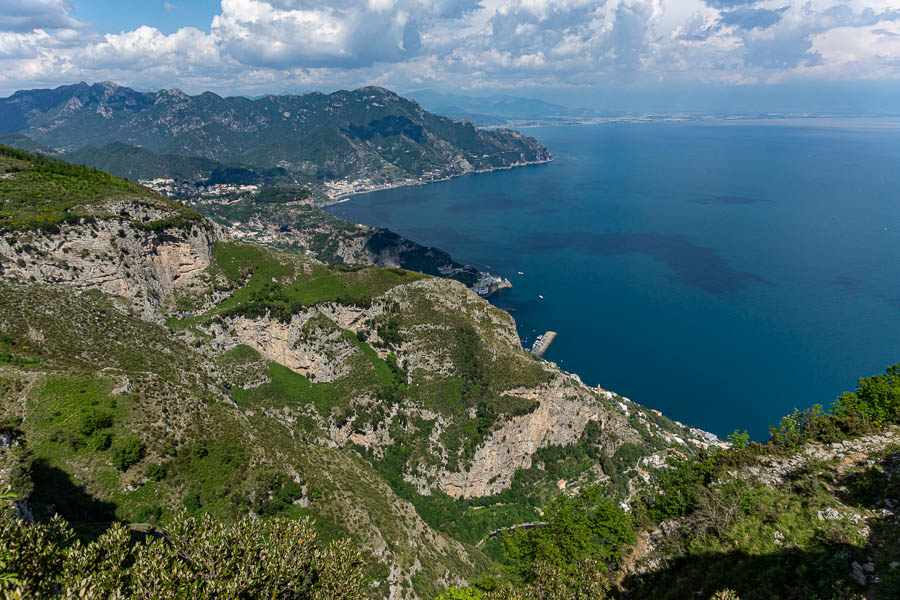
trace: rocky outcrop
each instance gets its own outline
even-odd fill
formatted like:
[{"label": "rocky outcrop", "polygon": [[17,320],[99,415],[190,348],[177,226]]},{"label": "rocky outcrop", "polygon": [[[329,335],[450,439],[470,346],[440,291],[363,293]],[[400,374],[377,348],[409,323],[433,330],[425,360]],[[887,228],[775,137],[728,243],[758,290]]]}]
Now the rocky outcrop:
[{"label": "rocky outcrop", "polygon": [[[900,476],[900,453],[890,451],[900,446],[900,429],[893,425],[879,433],[828,444],[809,443],[788,456],[778,453],[760,456],[757,462],[724,472],[724,477],[709,485],[713,489],[730,478],[792,494],[798,493],[797,481],[811,473],[828,478],[828,484],[797,518],[807,520],[808,528],[821,528],[833,525],[858,536],[864,542],[873,542],[873,526],[882,521],[881,531],[900,525],[900,503],[881,485],[869,490],[873,495],[864,504],[848,493],[847,482],[871,469],[870,474],[882,469],[887,480]],[[629,575],[645,576],[666,569],[671,557],[682,552],[685,542],[708,526],[708,517],[691,514],[685,517],[663,521],[655,528],[640,535],[627,559],[624,570]],[[849,577],[862,587],[879,579],[871,575],[874,566],[871,559],[862,565],[855,561],[849,564]],[[796,541],[791,534],[774,529],[773,546],[781,546]],[[874,466],[881,456],[881,467]],[[786,521],[779,526],[790,526]],[[775,526],[769,521],[766,526]]]},{"label": "rocky outcrop", "polygon": [[112,209],[122,218],[104,218],[60,225],[58,233],[46,234],[39,230],[0,237],[0,278],[50,283],[64,283],[81,290],[96,288],[109,294],[127,299],[147,319],[159,321],[161,305],[176,293],[188,292],[194,285],[202,285],[210,259],[212,245],[217,236],[215,228],[205,221],[197,221],[190,225],[160,229],[142,228],[131,223],[161,221],[170,216],[167,212],[138,204],[119,203]]},{"label": "rocky outcrop", "polygon": [[580,440],[589,422],[596,422],[605,434],[600,449],[610,457],[623,442],[642,443],[641,437],[631,426],[623,413],[602,402],[599,395],[571,375],[564,374],[554,369],[557,375],[548,383],[539,387],[508,390],[503,394],[533,401],[537,407],[531,413],[506,419],[487,437],[465,469],[457,472],[443,470],[434,474],[433,479],[442,491],[455,498],[467,498],[491,495],[509,487],[516,470],[532,468],[533,457],[538,450],[551,446],[569,446]]},{"label": "rocky outcrop", "polygon": [[609,425],[612,417],[608,410],[586,391],[576,391],[566,377],[558,376],[548,384],[539,388],[510,390],[507,394],[535,401],[539,406],[529,414],[511,418],[494,431],[477,450],[468,469],[460,472],[441,471],[434,477],[442,491],[455,498],[466,498],[492,495],[508,487],[516,470],[531,467],[533,454],[538,450],[551,445],[569,446],[579,439],[589,421],[597,421],[604,429]]},{"label": "rocky outcrop", "polygon": [[[274,205],[257,203],[251,195],[235,202],[211,203],[206,199],[191,204],[194,209],[229,223],[229,235],[239,239],[302,252],[309,257],[329,264],[368,265],[386,268],[403,268],[461,282],[483,297],[488,297],[500,290],[513,287],[508,279],[454,261],[449,254],[437,248],[424,246],[382,228],[375,228],[343,221],[306,202],[287,202]],[[250,206],[257,211],[251,218],[241,222],[234,222],[233,215],[244,213]]]},{"label": "rocky outcrop", "polygon": [[799,452],[789,457],[763,457],[758,466],[748,466],[735,473],[748,481],[758,482],[770,487],[777,487],[794,477],[796,473],[810,463],[828,462],[837,461],[840,472],[864,460],[868,456],[891,446],[900,444],[900,433],[895,429],[878,434],[829,444],[809,444]]},{"label": "rocky outcrop", "polygon": [[341,327],[347,328],[354,319],[353,315],[358,311],[344,311],[337,305],[324,310],[314,307],[292,316],[291,322],[286,323],[266,317],[252,319],[241,316],[225,318],[221,324],[214,323],[209,330],[215,334],[215,345],[225,350],[240,344],[248,345],[258,351],[265,359],[277,362],[319,383],[331,382],[348,373],[349,368],[345,361],[351,356],[360,352],[357,346],[346,339]]}]

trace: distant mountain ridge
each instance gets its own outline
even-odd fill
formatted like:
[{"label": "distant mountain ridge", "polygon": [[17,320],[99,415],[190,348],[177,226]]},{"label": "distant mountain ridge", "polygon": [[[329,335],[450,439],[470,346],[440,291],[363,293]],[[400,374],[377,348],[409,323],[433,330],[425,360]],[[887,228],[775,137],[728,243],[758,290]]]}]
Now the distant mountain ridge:
[{"label": "distant mountain ridge", "polygon": [[486,96],[472,96],[442,92],[427,89],[409,92],[407,96],[413,99],[430,111],[453,118],[472,121],[481,126],[506,126],[510,124],[529,125],[580,122],[596,117],[596,113],[588,109],[575,109],[537,99],[501,94]]},{"label": "distant mountain ridge", "polygon": [[443,114],[451,114],[461,112],[483,113],[496,116],[517,117],[542,117],[569,113],[570,109],[565,106],[546,102],[542,100],[508,95],[470,96],[443,93],[432,90],[421,90],[408,93],[410,97],[424,106],[429,110]]},{"label": "distant mountain ridge", "polygon": [[51,89],[21,91],[0,100],[0,134],[19,134],[63,154],[88,146],[100,148],[115,143],[144,148],[156,154],[185,156],[245,165],[258,169],[281,168],[291,173],[299,183],[326,184],[358,184],[352,191],[440,179],[465,173],[547,161],[551,158],[546,148],[535,140],[511,130],[479,130],[471,123],[460,122],[430,113],[417,104],[383,88],[370,87],[324,94],[316,92],[300,96],[268,96],[254,101],[240,96],[223,98],[209,91],[192,97],[177,89],[141,92],[109,82],[93,84],[82,83]]}]

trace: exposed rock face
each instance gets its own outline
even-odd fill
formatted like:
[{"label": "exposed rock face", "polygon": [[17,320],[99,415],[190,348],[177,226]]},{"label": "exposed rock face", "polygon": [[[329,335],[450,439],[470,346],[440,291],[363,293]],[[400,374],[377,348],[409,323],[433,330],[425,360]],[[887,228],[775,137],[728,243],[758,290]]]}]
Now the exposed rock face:
[{"label": "exposed rock face", "polygon": [[[347,373],[346,359],[359,352],[358,348],[344,337],[341,324],[348,325],[355,311],[342,311],[340,306],[329,306],[329,310],[320,312],[319,308],[312,308],[293,316],[289,324],[268,318],[231,317],[224,320],[224,327],[213,327],[217,335],[217,344],[225,350],[241,343],[256,349],[265,359],[277,362],[317,382],[331,382]],[[328,318],[329,313],[335,320]]]},{"label": "exposed rock face", "polygon": [[568,377],[558,376],[548,384],[539,388],[510,390],[508,394],[536,401],[540,404],[537,409],[526,415],[511,418],[494,431],[477,450],[468,470],[457,472],[442,471],[436,475],[441,490],[454,498],[466,498],[492,495],[508,487],[516,470],[531,467],[533,454],[538,450],[551,445],[567,446],[574,443],[581,437],[588,422],[597,421],[604,430],[614,429],[619,436],[627,431],[627,422],[604,406],[588,391],[576,388]]},{"label": "exposed rock face", "polygon": [[786,458],[767,457],[763,459],[759,467],[746,467],[738,473],[745,480],[758,482],[771,487],[777,487],[793,477],[796,472],[811,462],[828,462],[838,460],[840,471],[865,459],[867,455],[880,451],[889,446],[900,444],[900,433],[896,430],[888,430],[883,433],[826,445],[820,444],[810,444],[794,455]]},{"label": "exposed rock face", "polygon": [[[217,346],[225,350],[242,343],[255,348],[265,359],[276,361],[317,382],[332,382],[346,372],[346,360],[360,350],[348,342],[342,330],[363,331],[394,304],[401,313],[417,310],[423,303],[438,314],[464,313],[474,323],[480,338],[495,357],[510,353],[525,359],[512,317],[486,303],[459,282],[439,279],[425,279],[393,288],[368,309],[325,302],[296,314],[287,323],[268,318],[228,317],[210,328]],[[502,394],[533,401],[534,411],[500,421],[471,458],[457,470],[450,469],[447,451],[440,438],[452,422],[420,406],[403,405],[404,412],[434,423],[429,441],[433,455],[442,457],[442,467],[421,469],[406,476],[424,495],[436,488],[458,499],[491,495],[508,487],[517,469],[531,467],[535,451],[551,445],[569,446],[579,440],[590,420],[611,433],[608,451],[610,456],[623,441],[641,442],[621,412],[612,409],[595,392],[546,363],[542,366],[550,376],[547,384],[509,389]],[[445,347],[432,341],[447,335],[440,317],[426,322],[417,322],[404,332],[403,342],[391,350],[376,346],[376,351],[383,359],[393,352],[411,378],[414,372],[446,375],[454,372],[455,366]],[[381,423],[332,422],[324,424],[329,433],[329,445],[359,444],[379,454],[394,441],[387,431],[398,407],[392,407]],[[381,401],[366,394],[349,400],[358,407]],[[368,332],[377,341],[377,332]]]},{"label": "exposed rock face", "polygon": [[[131,226],[128,221],[107,218],[76,225],[61,225],[59,234],[45,235],[38,231],[0,238],[0,277],[7,279],[32,280],[49,283],[65,283],[77,289],[97,288],[107,293],[129,299],[146,319],[159,320],[159,310],[164,300],[201,282],[204,273],[209,264],[212,245],[217,235],[215,229],[199,222],[189,228],[172,228],[160,230],[147,230]],[[139,221],[153,221],[165,219],[167,213],[138,205],[122,204],[115,207],[116,211]]]},{"label": "exposed rock face", "polygon": [[[404,476],[423,494],[437,488],[458,499],[490,495],[509,487],[516,470],[531,467],[534,452],[551,445],[566,446],[578,442],[591,420],[610,433],[602,451],[611,456],[624,441],[641,442],[641,437],[614,404],[549,363],[536,363],[523,351],[512,316],[490,305],[462,283],[448,279],[426,278],[395,286],[365,307],[323,301],[292,315],[287,323],[272,317],[223,316],[198,326],[213,335],[209,347],[218,352],[243,344],[255,349],[265,361],[275,361],[317,383],[335,382],[351,372],[353,361],[363,359],[361,346],[351,334],[364,332],[379,358],[394,361],[410,385],[459,378],[458,335],[468,336],[480,362],[503,364],[507,374],[535,368],[541,376],[525,386],[515,374],[504,384],[490,383],[501,396],[523,399],[528,408],[514,416],[500,414],[474,452],[466,457],[445,440],[460,423],[476,417],[475,407],[444,406],[438,411],[403,399],[402,404],[380,407],[378,419],[358,422],[339,411],[319,415],[312,406],[287,407],[265,414],[292,423],[303,413],[321,427],[318,442],[331,446],[360,445],[380,456],[392,444],[391,423],[401,409],[406,419],[430,423],[424,442],[430,461],[413,466]],[[0,238],[3,278],[66,284],[81,290],[93,288],[128,299],[144,319],[160,322],[174,312],[173,298],[204,290],[207,304],[232,292],[208,292],[213,283],[209,268],[213,243],[221,236],[207,221],[162,229],[142,227],[141,223],[165,220],[167,214],[160,209],[124,202],[106,208],[114,215],[74,225],[62,225],[58,233],[47,235],[35,232]],[[354,398],[341,398],[342,403],[365,408],[383,402],[373,389],[361,389]],[[396,339],[389,342],[380,337],[379,321],[396,319]],[[240,385],[259,385],[267,380],[263,369]],[[308,271],[312,263],[305,259],[297,267]],[[405,425],[407,433],[417,426]]]}]

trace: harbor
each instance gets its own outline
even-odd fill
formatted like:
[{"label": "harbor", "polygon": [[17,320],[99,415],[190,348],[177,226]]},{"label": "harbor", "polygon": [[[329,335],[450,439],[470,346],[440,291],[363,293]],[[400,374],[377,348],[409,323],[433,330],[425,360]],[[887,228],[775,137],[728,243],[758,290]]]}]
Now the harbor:
[{"label": "harbor", "polygon": [[546,331],[545,333],[540,335],[536,338],[531,350],[532,353],[539,357],[543,356],[558,334],[554,331]]}]

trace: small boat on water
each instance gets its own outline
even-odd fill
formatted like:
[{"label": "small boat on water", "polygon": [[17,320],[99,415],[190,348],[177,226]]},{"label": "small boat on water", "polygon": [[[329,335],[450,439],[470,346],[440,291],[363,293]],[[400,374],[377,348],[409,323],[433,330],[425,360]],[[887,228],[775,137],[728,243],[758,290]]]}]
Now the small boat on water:
[{"label": "small boat on water", "polygon": [[543,299],[544,298],[543,295],[538,295],[539,300],[540,299]]},{"label": "small boat on water", "polygon": [[518,271],[517,274],[521,276],[522,275],[524,275],[524,272]]}]

